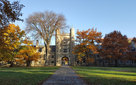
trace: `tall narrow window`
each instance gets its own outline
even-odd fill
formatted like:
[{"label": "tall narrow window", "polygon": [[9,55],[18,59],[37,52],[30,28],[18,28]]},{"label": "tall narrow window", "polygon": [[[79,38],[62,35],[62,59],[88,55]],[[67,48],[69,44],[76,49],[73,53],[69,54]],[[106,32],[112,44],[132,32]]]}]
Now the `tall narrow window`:
[{"label": "tall narrow window", "polygon": [[62,51],[66,53],[67,51],[67,49],[65,49]]},{"label": "tall narrow window", "polygon": [[54,58],[54,55],[52,55],[52,58]]},{"label": "tall narrow window", "polygon": [[63,41],[63,45],[66,45],[67,42],[65,41]]}]

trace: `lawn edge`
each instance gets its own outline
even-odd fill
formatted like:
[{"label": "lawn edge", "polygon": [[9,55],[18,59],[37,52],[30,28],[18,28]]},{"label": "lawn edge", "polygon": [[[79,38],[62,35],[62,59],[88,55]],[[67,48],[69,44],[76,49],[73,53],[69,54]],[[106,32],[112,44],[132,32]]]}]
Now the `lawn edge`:
[{"label": "lawn edge", "polygon": [[91,83],[87,81],[88,80],[84,78],[71,67],[75,67],[74,66],[70,66],[71,69],[75,72],[78,77],[82,79],[85,84],[90,85],[91,85]]}]

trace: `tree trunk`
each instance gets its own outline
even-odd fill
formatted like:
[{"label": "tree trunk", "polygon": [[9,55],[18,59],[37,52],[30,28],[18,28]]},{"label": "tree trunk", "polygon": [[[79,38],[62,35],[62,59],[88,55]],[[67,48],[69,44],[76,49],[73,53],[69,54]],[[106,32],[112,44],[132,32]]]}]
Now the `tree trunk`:
[{"label": "tree trunk", "polygon": [[49,65],[49,45],[44,42],[45,46],[45,54],[46,52],[45,61],[45,65]]},{"label": "tree trunk", "polygon": [[45,49],[46,56],[44,56],[46,60],[47,52],[47,46],[45,42],[44,41]]},{"label": "tree trunk", "polygon": [[8,62],[10,63],[10,67],[13,67],[14,65],[13,61]]},{"label": "tree trunk", "polygon": [[87,67],[89,65],[89,61],[87,61],[89,57],[88,52],[86,52],[86,56],[85,61]]},{"label": "tree trunk", "polygon": [[29,66],[30,68],[31,63],[32,62],[28,60],[26,63],[28,68]]}]

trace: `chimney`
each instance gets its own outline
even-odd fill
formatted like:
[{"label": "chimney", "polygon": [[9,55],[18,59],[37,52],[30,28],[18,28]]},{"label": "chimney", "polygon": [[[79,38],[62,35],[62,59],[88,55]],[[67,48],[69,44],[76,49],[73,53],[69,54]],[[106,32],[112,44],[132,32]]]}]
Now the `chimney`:
[{"label": "chimney", "polygon": [[36,41],[36,47],[40,46],[39,45],[39,41],[37,39]]}]

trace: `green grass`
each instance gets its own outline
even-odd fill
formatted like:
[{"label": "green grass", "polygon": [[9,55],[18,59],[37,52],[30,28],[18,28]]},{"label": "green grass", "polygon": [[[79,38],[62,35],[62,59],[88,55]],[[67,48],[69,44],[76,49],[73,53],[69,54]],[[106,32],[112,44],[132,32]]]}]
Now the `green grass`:
[{"label": "green grass", "polygon": [[136,85],[136,67],[72,67],[77,73],[77,74],[85,80],[88,84],[93,85]]},{"label": "green grass", "polygon": [[53,71],[57,71],[55,70],[59,68],[60,67],[14,67],[12,68],[0,68],[0,85],[39,85],[51,75],[55,72]]}]

